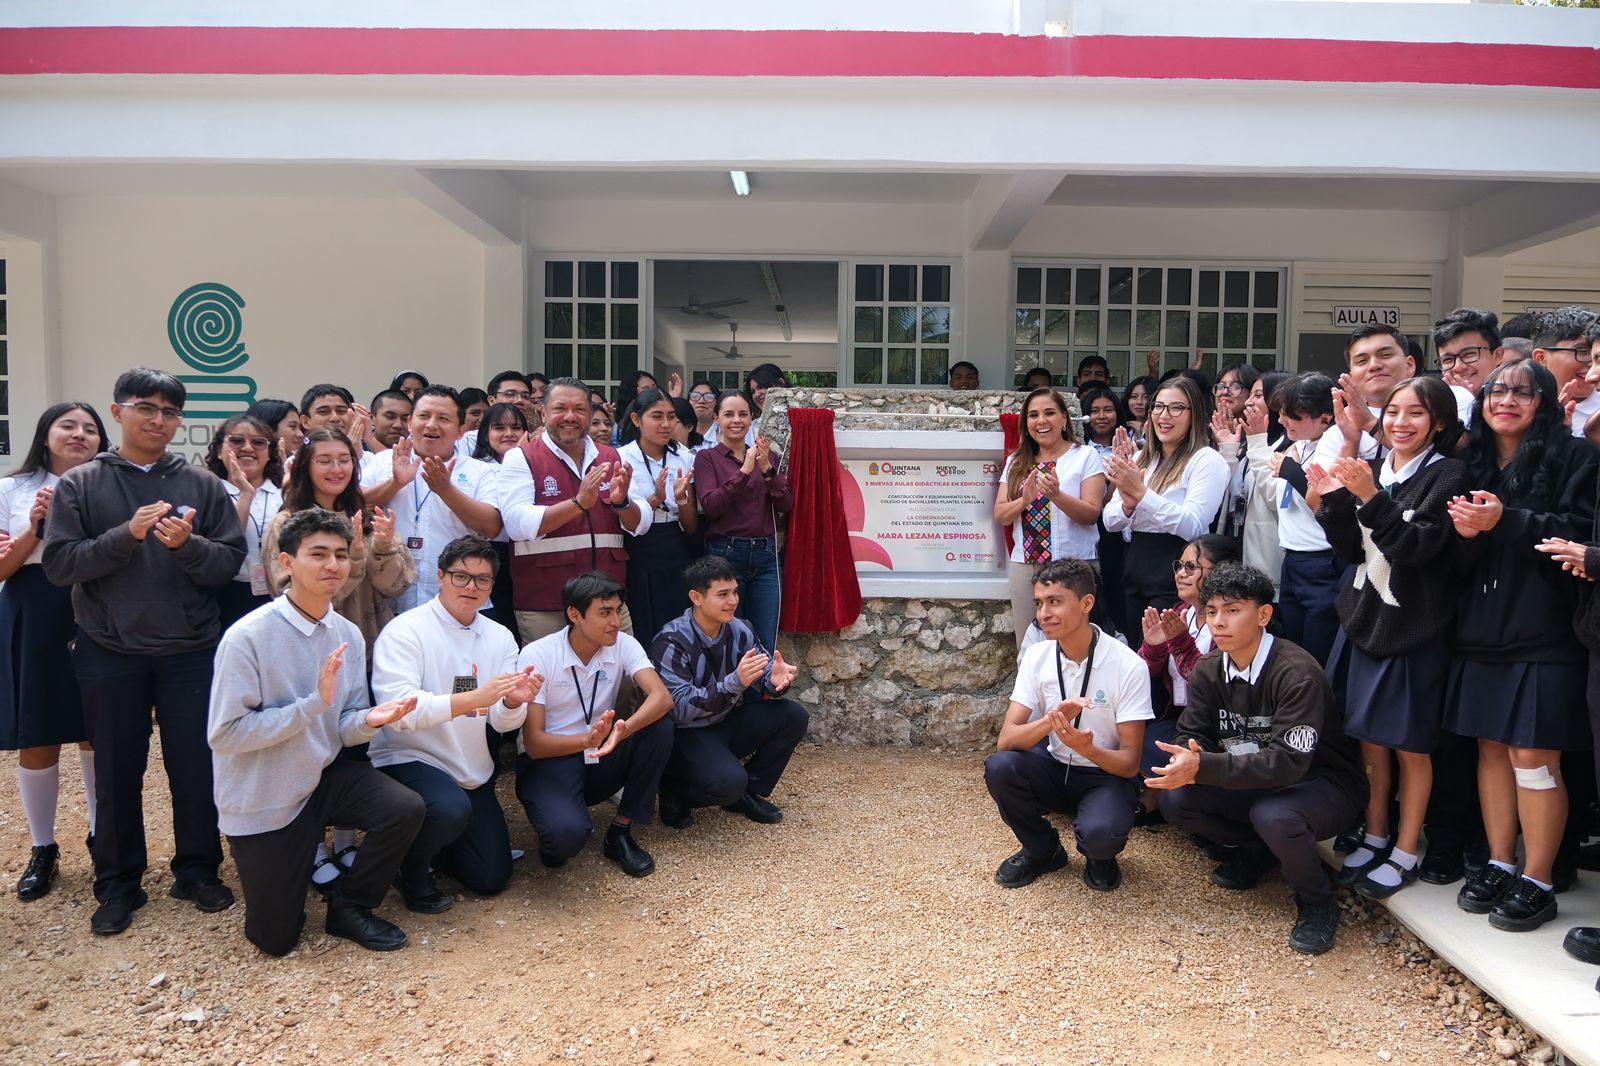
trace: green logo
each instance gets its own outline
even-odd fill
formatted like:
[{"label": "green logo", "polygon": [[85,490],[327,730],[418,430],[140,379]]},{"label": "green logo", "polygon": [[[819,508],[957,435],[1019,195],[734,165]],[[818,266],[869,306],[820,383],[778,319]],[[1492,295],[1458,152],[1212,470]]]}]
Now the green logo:
[{"label": "green logo", "polygon": [[185,289],[175,300],[168,315],[168,340],[178,358],[201,374],[178,376],[190,389],[187,415],[196,419],[231,417],[246,410],[255,400],[256,383],[254,378],[230,374],[250,360],[242,338],[244,300],[234,289],[217,282],[203,282]]}]

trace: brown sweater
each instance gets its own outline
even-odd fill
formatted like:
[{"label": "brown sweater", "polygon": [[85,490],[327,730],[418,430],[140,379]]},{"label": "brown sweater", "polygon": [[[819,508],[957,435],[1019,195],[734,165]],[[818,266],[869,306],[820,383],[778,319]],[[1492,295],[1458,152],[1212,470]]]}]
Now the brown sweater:
[{"label": "brown sweater", "polygon": [[[351,546],[351,571],[333,603],[335,611],[358,627],[365,638],[367,662],[371,662],[372,647],[378,633],[395,616],[387,601],[406,591],[417,578],[416,562],[398,541],[369,551],[367,538],[359,536]],[[275,597],[288,588],[289,576],[278,562],[278,537],[283,524],[292,512],[282,510],[270,520],[263,535],[261,553],[270,590]]]}]

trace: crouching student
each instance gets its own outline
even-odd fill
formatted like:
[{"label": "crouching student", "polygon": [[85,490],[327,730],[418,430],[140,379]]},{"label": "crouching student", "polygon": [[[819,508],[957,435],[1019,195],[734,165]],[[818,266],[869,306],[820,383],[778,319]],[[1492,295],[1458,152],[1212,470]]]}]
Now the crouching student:
[{"label": "crouching student", "polygon": [[1088,621],[1094,607],[1096,576],[1090,564],[1079,560],[1056,560],[1041,568],[1033,584],[1036,618],[1045,640],[1026,649],[995,752],[985,761],[985,783],[1002,816],[1023,847],[1000,865],[994,880],[1003,887],[1018,888],[1068,864],[1068,858],[1045,814],[1050,811],[1073,814],[1077,850],[1087,858],[1082,879],[1092,890],[1113,891],[1123,880],[1117,859],[1133,826],[1139,759],[1146,722],[1152,718],[1150,675],[1138,655]]},{"label": "crouching student", "polygon": [[380,699],[416,698],[418,709],[379,734],[368,750],[373,765],[421,797],[427,809],[423,824],[402,863],[396,885],[408,910],[437,914],[453,906],[453,898],[438,887],[430,870],[446,873],[479,895],[492,896],[503,890],[511,877],[511,849],[506,819],[493,789],[494,760],[485,729],[511,730],[512,716],[537,694],[542,680],[531,669],[517,670],[517,642],[506,627],[479,613],[494,588],[499,559],[494,543],[470,535],[448,542],[437,561],[438,596],[396,618],[380,634],[374,648],[373,692]]},{"label": "crouching student", "polygon": [[1334,885],[1322,864],[1316,842],[1350,828],[1360,815],[1364,784],[1356,746],[1345,737],[1335,698],[1319,663],[1302,648],[1266,633],[1274,587],[1265,573],[1237,564],[1224,564],[1207,580],[1203,594],[1216,651],[1202,659],[1189,678],[1188,699],[1174,743],[1160,745],[1171,757],[1145,784],[1162,791],[1160,807],[1169,822],[1219,843],[1238,847],[1235,857],[1217,867],[1209,879],[1220,887],[1243,891],[1252,887],[1272,868],[1279,865],[1295,894],[1298,916],[1289,944],[1298,953],[1320,954],[1333,946],[1339,914]]},{"label": "crouching student", "polygon": [[294,514],[279,531],[279,562],[291,580],[285,594],[235,623],[219,645],[209,711],[208,740],[213,753],[215,797],[222,831],[227,835],[245,897],[245,936],[269,955],[284,955],[296,946],[305,921],[304,905],[317,841],[333,823],[367,831],[352,869],[339,878],[329,896],[325,930],[373,950],[394,950],[406,945],[404,932],[371,912],[382,900],[425,816],[422,798],[363,762],[337,758],[342,747],[371,741],[383,727],[402,719],[417,705],[414,696],[373,706],[367,686],[363,637],[356,626],[332,610],[332,602],[348,576],[353,528],[346,517],[313,507]]},{"label": "crouching student", "polygon": [[[605,571],[591,571],[568,579],[561,592],[567,627],[524,647],[516,664],[521,671],[530,667],[547,682],[523,710],[512,713],[508,725],[519,727],[516,791],[539,838],[539,858],[546,867],[559,867],[581,850],[593,831],[589,808],[622,790],[617,813],[604,838],[602,853],[631,876],[644,877],[655,871],[654,859],[630,835],[633,823],[649,824],[673,742],[673,724],[667,716],[673,701],[639,642],[622,632],[623,586]],[[645,694],[632,716],[625,713],[632,699],[622,699],[625,678]]]},{"label": "crouching student", "polygon": [[692,608],[666,624],[653,643],[651,655],[673,700],[674,746],[663,779],[660,797],[661,819],[668,827],[685,828],[693,824],[693,807],[719,806],[765,825],[782,821],[783,811],[769,800],[810,720],[805,708],[792,700],[755,698],[755,694],[777,695],[787,690],[799,670],[761,647],[750,624],[736,617],[739,600],[737,572],[724,557],[709,554],[694,561],[683,571]]}]

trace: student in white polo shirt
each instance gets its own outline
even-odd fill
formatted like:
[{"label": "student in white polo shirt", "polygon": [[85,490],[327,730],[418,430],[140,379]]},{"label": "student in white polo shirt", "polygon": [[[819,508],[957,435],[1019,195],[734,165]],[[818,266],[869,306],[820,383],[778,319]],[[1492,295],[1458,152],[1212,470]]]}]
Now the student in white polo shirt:
[{"label": "student in white polo shirt", "polygon": [[427,808],[426,818],[400,868],[397,885],[407,908],[423,914],[447,911],[454,900],[437,886],[429,869],[448,874],[480,896],[493,896],[504,889],[512,872],[507,824],[493,787],[494,759],[486,737],[487,726],[509,731],[543,681],[531,669],[517,670],[517,643],[508,629],[479,612],[490,596],[499,562],[494,545],[483,538],[463,537],[446,544],[437,564],[438,596],[393,620],[379,636],[374,648],[373,692],[381,699],[417,698],[417,710],[374,738],[369,751],[372,764],[422,797]]},{"label": "student in white polo shirt", "polygon": [[1097,585],[1093,567],[1080,560],[1058,560],[1043,566],[1033,582],[1036,618],[1045,640],[1026,649],[995,753],[985,761],[985,784],[1023,848],[1000,865],[994,880],[1004,887],[1018,888],[1067,865],[1068,859],[1056,831],[1044,817],[1047,810],[1073,814],[1078,851],[1087,858],[1082,878],[1091,889],[1113,891],[1123,879],[1117,858],[1134,823],[1140,756],[1146,722],[1153,718],[1149,672],[1140,656],[1090,622]]},{"label": "student in white polo shirt", "polygon": [[[624,587],[604,571],[591,571],[568,579],[561,593],[567,627],[526,646],[516,664],[546,679],[541,691],[528,703],[518,742],[517,793],[539,838],[540,860],[548,867],[558,867],[581,850],[593,831],[588,808],[622,790],[616,815],[604,838],[603,853],[631,876],[644,877],[654,871],[655,861],[631,836],[632,823],[650,823],[662,776],[673,746],[672,699],[640,643],[620,630]],[[620,698],[627,677],[645,696],[631,716],[626,715],[628,700]],[[511,722],[522,723],[523,712],[515,712]]]}]

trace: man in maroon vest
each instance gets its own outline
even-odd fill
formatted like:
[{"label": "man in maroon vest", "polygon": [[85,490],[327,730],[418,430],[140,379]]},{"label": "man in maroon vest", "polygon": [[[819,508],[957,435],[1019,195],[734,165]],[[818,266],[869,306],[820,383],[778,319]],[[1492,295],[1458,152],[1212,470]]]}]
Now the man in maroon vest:
[{"label": "man in maroon vest", "polygon": [[[562,588],[571,577],[597,569],[625,584],[627,563],[624,534],[641,535],[649,530],[652,516],[646,505],[629,499],[630,468],[609,445],[596,445],[588,434],[591,411],[588,386],[574,377],[552,379],[544,394],[545,434],[506,453],[499,476],[500,506],[507,533],[514,543],[511,571],[518,628],[525,643],[559,631],[567,624],[561,602]],[[631,618],[623,606],[622,630],[632,634]]]}]

